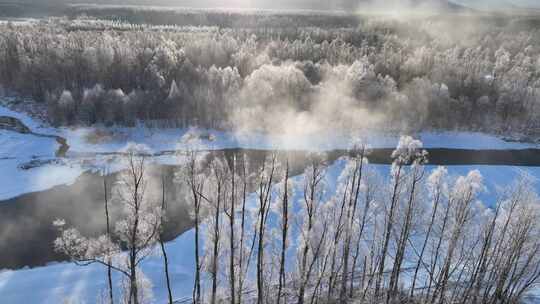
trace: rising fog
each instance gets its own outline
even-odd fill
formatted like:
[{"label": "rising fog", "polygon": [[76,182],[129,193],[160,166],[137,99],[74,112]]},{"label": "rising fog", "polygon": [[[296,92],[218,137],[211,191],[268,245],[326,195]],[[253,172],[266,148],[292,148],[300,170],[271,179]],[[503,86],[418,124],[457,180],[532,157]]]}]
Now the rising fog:
[{"label": "rising fog", "polygon": [[[540,53],[538,31],[527,30],[534,25],[527,16],[510,16],[503,19],[483,15],[467,14],[420,15],[403,13],[380,15],[269,14],[171,10],[139,11],[131,7],[72,7],[73,20],[51,20],[14,26],[8,23],[1,25],[5,34],[0,39],[0,80],[5,88],[33,98],[48,107],[48,119],[55,125],[134,125],[139,123],[175,127],[198,127],[227,130],[242,134],[252,132],[269,134],[273,139],[289,141],[302,135],[347,133],[352,134],[383,130],[401,133],[430,129],[487,131],[493,133],[532,132],[537,122]],[[92,16],[106,16],[113,13],[125,15],[127,20],[134,16],[148,24],[142,25],[106,20],[94,20]],[[181,25],[166,25],[172,20],[177,20]]]}]

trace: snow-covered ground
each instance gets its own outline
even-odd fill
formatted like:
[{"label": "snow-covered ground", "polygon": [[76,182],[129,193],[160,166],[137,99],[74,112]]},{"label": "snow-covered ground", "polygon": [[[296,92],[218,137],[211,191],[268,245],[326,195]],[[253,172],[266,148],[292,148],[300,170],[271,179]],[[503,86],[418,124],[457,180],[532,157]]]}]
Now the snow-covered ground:
[{"label": "snow-covered ground", "polygon": [[[112,134],[107,141],[99,143],[89,143],[87,139],[99,129],[91,128],[80,128],[76,130],[62,129],[59,134],[67,139],[71,147],[70,152],[114,152],[122,149],[128,141],[147,145],[155,151],[164,151],[187,148],[181,141],[182,136],[190,130],[184,129],[152,129],[141,127],[135,128],[113,128],[106,131]],[[350,135],[341,135],[334,133],[310,135],[292,138],[288,136],[224,132],[212,130],[197,130],[202,134],[211,136],[213,140],[205,142],[208,149],[218,149],[231,148],[293,150],[324,151],[350,148],[352,143]],[[437,148],[482,149],[517,149],[538,148],[540,145],[533,143],[507,142],[496,136],[472,132],[428,132],[414,135],[423,142],[426,148]],[[370,134],[358,134],[357,137],[368,143],[373,148],[394,148],[397,144],[401,134]]]},{"label": "snow-covered ground", "polygon": [[[12,271],[0,271],[0,298],[2,303],[10,304],[23,303],[41,303],[45,304],[70,303],[98,303],[99,295],[106,291],[106,269],[99,265],[93,265],[85,267],[78,267],[69,263],[58,263],[45,267]],[[184,234],[175,240],[165,245],[170,256],[170,270],[175,298],[181,298],[190,295],[193,283],[194,262],[193,241],[193,234],[191,231]],[[163,273],[163,264],[161,259],[156,256],[147,260],[142,267],[145,274],[152,282],[155,287],[153,291],[157,303],[166,303],[165,279]],[[120,291],[120,276],[116,273],[113,278]]]},{"label": "snow-covered ground", "polygon": [[[52,163],[34,168],[29,170],[24,170],[18,167],[33,161],[55,160],[55,153],[59,146],[54,138],[48,138],[27,134],[22,134],[5,130],[0,130],[0,200],[10,198],[23,193],[45,190],[54,186],[72,182],[82,173],[82,169],[80,165],[66,160],[56,163]],[[33,131],[38,133],[54,135],[56,130],[51,129],[23,114],[12,111],[4,107],[0,107],[0,116],[8,116],[16,118],[20,120]]]},{"label": "snow-covered ground", "polygon": [[32,18],[7,18],[3,17],[5,18],[0,18],[0,24],[5,24],[9,23],[13,26],[28,26],[28,25],[37,23],[41,20],[40,19]]}]

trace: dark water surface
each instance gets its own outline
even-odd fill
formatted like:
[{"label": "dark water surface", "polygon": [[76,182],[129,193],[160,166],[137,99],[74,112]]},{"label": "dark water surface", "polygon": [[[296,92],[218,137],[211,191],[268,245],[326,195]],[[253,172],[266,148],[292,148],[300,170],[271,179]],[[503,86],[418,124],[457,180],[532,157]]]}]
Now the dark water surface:
[{"label": "dark water surface", "polygon": [[[36,267],[54,261],[64,261],[65,257],[54,252],[53,241],[57,236],[57,232],[51,223],[56,219],[65,219],[69,226],[74,226],[87,236],[96,236],[105,233],[103,177],[93,173],[83,173],[74,184],[59,186],[44,191],[25,194],[18,197],[0,202],[0,269],[5,268],[17,269],[25,266]],[[453,149],[427,149],[429,154],[429,163],[435,165],[494,165],[517,166],[540,166],[540,149],[514,150],[475,150]],[[174,174],[179,168],[174,166],[152,166],[148,171],[151,177],[147,193],[149,199],[161,200],[161,175],[165,176],[168,221],[165,228],[167,240],[172,240],[190,228],[193,224],[188,215],[188,208],[185,203],[186,195],[174,181]],[[283,161],[288,159],[291,167],[291,175],[300,175],[308,163],[308,152],[302,151],[278,152],[278,158]],[[221,155],[230,160],[232,155],[239,154],[248,155],[254,168],[274,151],[230,149],[214,152],[210,157]],[[374,149],[369,157],[370,162],[376,164],[390,164],[392,149]],[[349,152],[343,150],[326,152],[326,157],[330,163]],[[111,203],[111,217],[113,225],[121,216],[118,207]],[[107,177],[108,188],[111,189],[117,173]]]}]

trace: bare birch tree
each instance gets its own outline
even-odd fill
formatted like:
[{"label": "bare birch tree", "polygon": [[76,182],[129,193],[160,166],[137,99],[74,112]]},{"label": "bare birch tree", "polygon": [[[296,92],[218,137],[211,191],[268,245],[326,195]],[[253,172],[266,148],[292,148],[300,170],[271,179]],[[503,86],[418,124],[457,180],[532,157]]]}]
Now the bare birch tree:
[{"label": "bare birch tree", "polygon": [[[127,282],[127,292],[124,296],[124,302],[136,304],[147,302],[150,295],[147,286],[148,282],[140,270],[140,265],[153,251],[153,247],[158,241],[162,218],[160,206],[147,198],[146,193],[148,180],[146,158],[149,153],[144,146],[131,145],[125,151],[126,155],[125,160],[127,169],[122,172],[116,184],[113,201],[122,206],[123,218],[115,223],[114,239],[106,235],[95,238],[85,238],[74,228],[65,229],[65,221],[61,220],[55,221],[55,225],[60,229],[61,236],[55,240],[55,249],[67,255],[78,265],[87,265],[97,263],[110,267],[123,275]],[[126,249],[120,262],[115,262],[111,255],[120,255],[120,249]]]}]

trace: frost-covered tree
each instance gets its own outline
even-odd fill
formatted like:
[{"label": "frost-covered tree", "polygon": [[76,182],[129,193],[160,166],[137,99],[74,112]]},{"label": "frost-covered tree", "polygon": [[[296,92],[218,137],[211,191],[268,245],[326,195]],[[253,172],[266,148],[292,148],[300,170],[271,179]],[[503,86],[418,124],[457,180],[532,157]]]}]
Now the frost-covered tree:
[{"label": "frost-covered tree", "polygon": [[199,151],[200,145],[195,135],[188,133],[184,136],[183,141],[190,145],[190,149],[187,152],[185,164],[175,175],[175,182],[185,186],[187,195],[186,199],[191,208],[191,217],[194,221],[195,237],[194,243],[195,259],[195,271],[193,291],[193,299],[194,303],[202,303],[202,286],[201,282],[202,260],[201,255],[202,243],[200,239],[200,226],[208,212],[206,205],[203,199],[206,183],[206,178],[204,174],[204,155]]},{"label": "frost-covered tree", "polygon": [[328,223],[316,221],[320,214],[324,191],[326,171],[324,160],[320,155],[314,155],[310,157],[310,163],[304,173],[303,198],[301,205],[301,209],[298,245],[298,263],[297,267],[299,284],[297,296],[297,302],[301,304],[305,302],[306,290],[312,278],[316,261],[319,259]]},{"label": "frost-covered tree", "polygon": [[[330,118],[336,123],[351,110],[367,110],[381,118],[380,125],[398,130],[409,129],[414,131],[428,127],[442,129],[461,128],[494,132],[511,132],[538,133],[540,123],[537,113],[539,83],[538,64],[538,33],[499,24],[490,18],[485,19],[489,27],[470,26],[461,39],[433,33],[437,29],[446,33],[448,27],[456,26],[443,18],[437,21],[420,19],[416,22],[366,18],[360,27],[346,28],[300,28],[294,31],[281,25],[271,29],[261,28],[253,24],[246,28],[229,28],[222,31],[215,27],[188,27],[137,25],[127,23],[85,19],[57,22],[53,20],[16,26],[0,25],[3,34],[0,38],[0,84],[13,93],[31,96],[38,102],[48,102],[50,120],[57,125],[92,124],[100,123],[132,125],[139,121],[155,125],[193,125],[216,128],[246,127],[273,131],[279,127],[269,116],[288,114],[297,120],[311,114],[315,122]],[[58,101],[64,91],[71,91],[73,108],[62,110]],[[131,98],[128,104],[111,101],[118,89]],[[86,92],[99,85],[106,93],[85,99]],[[301,16],[294,20],[301,23],[313,17]],[[326,111],[320,112],[321,100],[326,101]],[[232,16],[220,16],[228,21]]]},{"label": "frost-covered tree", "polygon": [[256,268],[257,302],[258,304],[262,304],[265,302],[265,298],[267,283],[265,279],[265,275],[268,271],[265,258],[266,244],[268,238],[267,233],[269,229],[268,224],[269,212],[270,214],[272,199],[272,187],[275,182],[279,181],[280,175],[276,155],[272,155],[267,159],[265,159],[258,171],[256,183],[257,207],[255,210],[256,214],[256,220],[254,223],[254,234],[257,238],[256,251]]},{"label": "frost-covered tree", "polygon": [[113,196],[113,202],[122,208],[122,216],[115,224],[114,232],[110,235],[105,235],[95,238],[84,237],[75,228],[65,228],[66,222],[62,220],[58,220],[54,223],[60,231],[60,235],[55,241],[55,249],[59,252],[66,254],[73,261],[79,265],[87,265],[95,263],[104,265],[122,274],[125,291],[123,298],[124,303],[147,303],[151,297],[150,283],[140,269],[141,264],[153,251],[159,237],[162,217],[161,210],[158,204],[148,199],[146,192],[148,180],[146,157],[149,152],[147,148],[141,146],[131,145],[126,150],[125,164],[127,169],[123,171],[115,185]]},{"label": "frost-covered tree", "polygon": [[290,176],[290,170],[288,160],[285,167],[284,178],[278,190],[279,191],[271,209],[278,216],[280,241],[279,259],[279,263],[278,286],[276,296],[276,302],[279,304],[283,301],[285,301],[283,292],[288,286],[286,271],[287,262],[286,261],[288,254],[288,249],[290,245],[290,228],[294,218],[291,208],[294,188],[289,178]]},{"label": "frost-covered tree", "polygon": [[[380,261],[378,265],[378,270],[375,288],[375,297],[377,297],[383,282],[383,277],[385,270],[387,256],[391,239],[391,235],[395,232],[396,218],[398,212],[400,197],[403,192],[403,181],[406,167],[409,163],[421,160],[425,157],[425,153],[422,149],[422,143],[408,136],[400,137],[398,145],[392,154],[393,162],[391,170],[391,178],[392,180],[390,192],[390,200],[387,207],[387,217],[385,220],[385,225],[382,249],[380,253]],[[394,281],[390,282],[395,283],[395,270],[392,270]],[[390,289],[396,288],[391,283]]]}]

